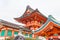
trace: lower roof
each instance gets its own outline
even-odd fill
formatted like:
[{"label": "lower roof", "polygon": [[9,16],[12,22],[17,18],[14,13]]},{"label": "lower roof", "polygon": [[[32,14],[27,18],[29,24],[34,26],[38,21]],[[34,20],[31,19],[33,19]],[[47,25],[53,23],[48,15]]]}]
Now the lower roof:
[{"label": "lower roof", "polygon": [[60,27],[60,22],[53,17],[51,16],[53,15],[49,15],[48,18],[48,19],[45,24],[44,24],[38,29],[34,31],[31,32],[33,33],[38,32],[42,30],[49,22],[54,22],[54,23],[59,25]]},{"label": "lower roof", "polygon": [[12,23],[5,21],[1,19],[0,18],[0,23],[3,25],[5,25],[9,27],[20,29],[27,31],[32,31],[28,29],[21,25],[19,25]]}]

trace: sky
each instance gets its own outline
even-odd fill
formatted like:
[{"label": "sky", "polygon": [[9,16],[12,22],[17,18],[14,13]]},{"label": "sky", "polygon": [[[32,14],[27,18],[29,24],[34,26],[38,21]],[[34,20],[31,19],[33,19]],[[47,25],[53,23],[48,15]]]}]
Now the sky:
[{"label": "sky", "polygon": [[19,23],[15,20],[12,18],[16,18],[22,16],[26,9],[26,8],[28,4],[31,8],[35,9],[38,8],[38,9],[41,13],[47,17],[49,16],[47,15],[51,15],[58,20],[60,20],[60,0],[0,0],[0,19],[2,19],[16,24],[22,25],[23,24]]}]

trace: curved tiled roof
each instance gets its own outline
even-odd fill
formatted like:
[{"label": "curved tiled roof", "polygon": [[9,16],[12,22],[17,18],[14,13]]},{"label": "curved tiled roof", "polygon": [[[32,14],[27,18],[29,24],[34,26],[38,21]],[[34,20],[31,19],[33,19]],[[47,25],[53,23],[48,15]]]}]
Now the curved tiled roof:
[{"label": "curved tiled roof", "polygon": [[[34,11],[29,5],[26,7],[26,10],[23,15],[21,17],[15,18],[14,19],[20,19],[20,18],[23,18],[29,15],[29,14],[26,14],[26,12],[28,9],[31,13]],[[26,15],[25,14],[26,14]],[[25,15],[25,16],[24,16]]]},{"label": "curved tiled roof", "polygon": [[3,26],[4,25],[14,28],[21,29],[27,31],[32,31],[28,29],[21,25],[19,25],[12,23],[5,21],[1,19],[0,18],[0,22]]},{"label": "curved tiled roof", "polygon": [[[21,19],[27,17],[36,12],[38,12],[39,15],[41,15],[47,19],[47,17],[40,12],[39,11],[38,9],[35,10],[33,9],[29,6],[27,6],[26,10],[22,16],[21,17],[13,18],[18,22],[20,22]],[[29,10],[31,12],[27,14],[26,11]]]},{"label": "curved tiled roof", "polygon": [[56,24],[60,25],[60,21],[56,20],[52,15],[49,15],[49,19],[55,23]]},{"label": "curved tiled roof", "polygon": [[49,15],[47,20],[45,24],[44,24],[38,29],[34,31],[31,32],[33,33],[41,31],[44,27],[45,28],[46,25],[51,21],[55,23],[56,24],[60,25],[60,22],[58,21],[53,17],[51,16],[53,15]]}]

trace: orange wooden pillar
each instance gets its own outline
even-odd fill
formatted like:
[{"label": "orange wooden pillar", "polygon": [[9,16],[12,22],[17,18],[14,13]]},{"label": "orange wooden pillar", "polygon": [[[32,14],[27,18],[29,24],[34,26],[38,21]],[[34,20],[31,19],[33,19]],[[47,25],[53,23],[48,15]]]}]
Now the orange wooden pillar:
[{"label": "orange wooden pillar", "polygon": [[33,33],[32,37],[35,38],[38,36],[34,34]]},{"label": "orange wooden pillar", "polygon": [[7,36],[7,35],[8,30],[6,26],[5,36],[5,40],[6,40]]},{"label": "orange wooden pillar", "polygon": [[12,31],[12,36],[14,39],[14,28]]}]

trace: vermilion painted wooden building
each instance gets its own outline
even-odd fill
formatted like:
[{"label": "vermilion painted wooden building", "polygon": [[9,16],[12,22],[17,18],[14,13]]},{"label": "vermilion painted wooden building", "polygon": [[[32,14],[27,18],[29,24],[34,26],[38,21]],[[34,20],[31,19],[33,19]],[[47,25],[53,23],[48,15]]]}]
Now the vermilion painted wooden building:
[{"label": "vermilion painted wooden building", "polygon": [[[14,19],[20,23],[22,23],[26,25],[25,27],[26,27],[31,30],[32,30],[31,34],[32,32],[32,37],[37,37],[42,36],[47,38],[52,36],[52,37],[60,35],[60,22],[55,19],[55,18],[50,15],[48,17],[44,16],[41,12],[40,13],[38,9],[34,10],[29,6],[27,6],[27,8],[23,15],[21,17],[15,18]],[[27,35],[29,34],[28,32]],[[24,31],[24,33],[25,33],[25,32]]]},{"label": "vermilion painted wooden building", "polygon": [[32,29],[35,30],[38,28],[39,28],[46,22],[47,18],[48,17],[46,17],[42,14],[40,13],[38,9],[34,10],[31,8],[29,7],[31,6],[27,6],[27,8],[25,12],[22,16],[18,18],[13,18],[16,20],[21,23],[26,24],[26,26],[24,27],[26,27],[32,30]]},{"label": "vermilion painted wooden building", "polygon": [[14,38],[16,36],[21,34],[19,33],[26,32],[30,32],[30,30],[29,30],[23,26],[11,23],[0,19],[0,40],[5,40],[6,38],[10,38],[10,37]]}]

